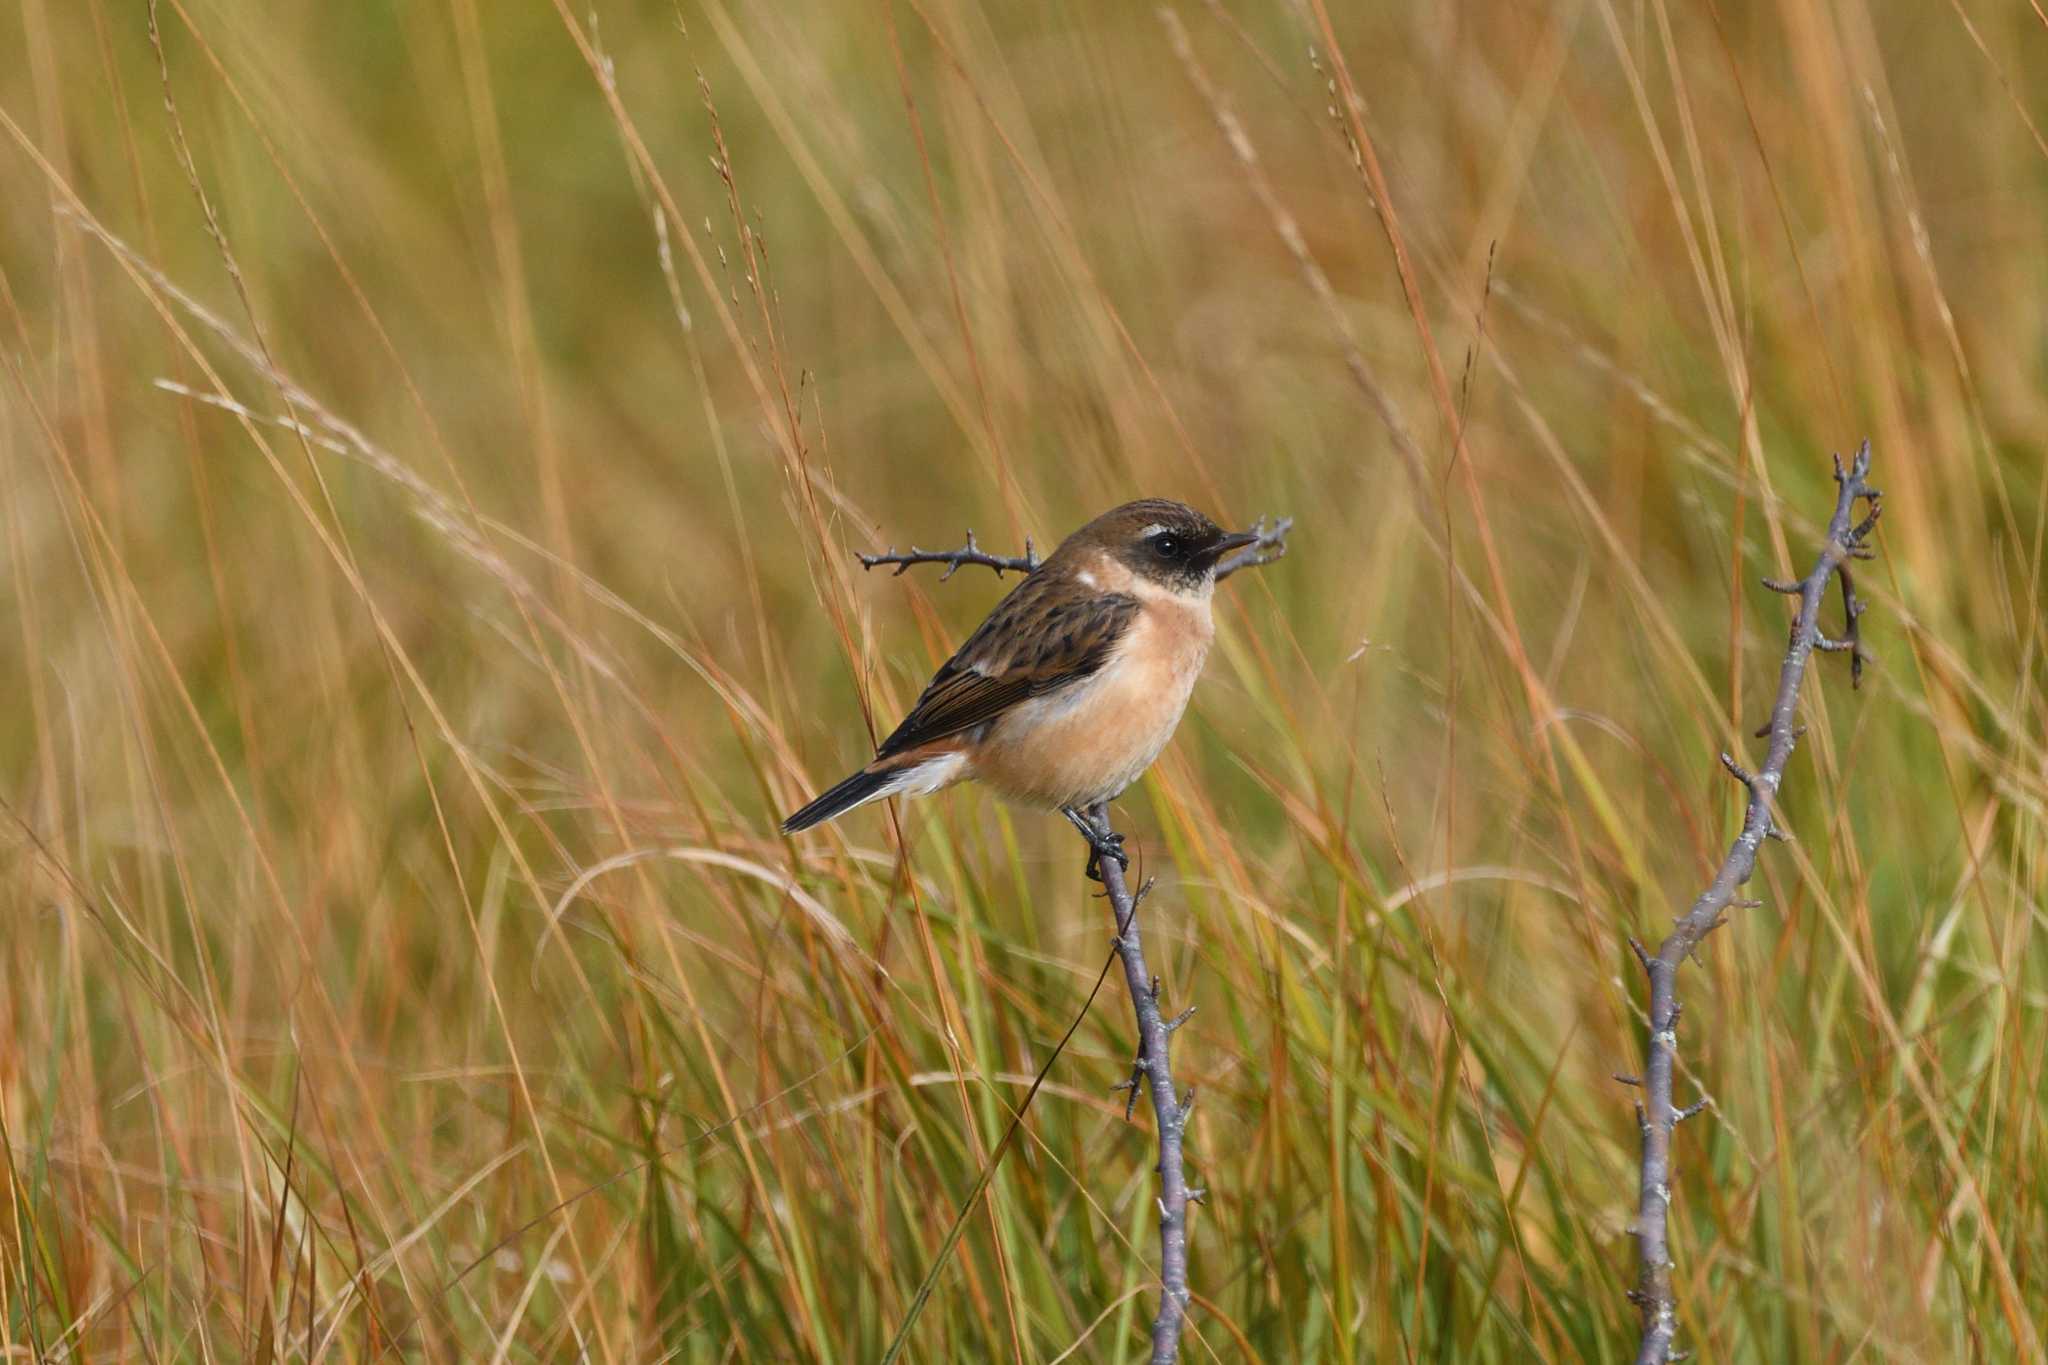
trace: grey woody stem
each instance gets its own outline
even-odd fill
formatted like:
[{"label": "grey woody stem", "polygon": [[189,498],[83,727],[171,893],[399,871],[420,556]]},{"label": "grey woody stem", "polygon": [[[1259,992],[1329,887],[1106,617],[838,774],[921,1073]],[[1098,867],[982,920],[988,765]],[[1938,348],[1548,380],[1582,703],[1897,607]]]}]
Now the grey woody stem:
[{"label": "grey woody stem", "polygon": [[[1098,868],[1116,924],[1115,946],[1131,993],[1140,1044],[1128,1086],[1133,1106],[1140,1088],[1148,1095],[1157,1122],[1162,1294],[1151,1332],[1153,1365],[1168,1365],[1177,1359],[1188,1298],[1187,1208],[1191,1195],[1186,1179],[1182,1142],[1195,1099],[1192,1088],[1183,1096],[1177,1092],[1170,1069],[1169,1035],[1189,1016],[1185,1013],[1168,1020],[1161,1009],[1159,984],[1147,968],[1135,910],[1144,893],[1133,896],[1117,858],[1102,857]],[[1111,832],[1107,807],[1099,804],[1086,813],[1103,834]]]},{"label": "grey woody stem", "polygon": [[[1677,1124],[1701,1111],[1705,1100],[1680,1110],[1672,1098],[1681,1005],[1675,996],[1678,970],[1706,936],[1723,923],[1726,910],[1737,903],[1737,892],[1752,877],[1764,839],[1789,837],[1774,820],[1773,804],[1802,727],[1795,723],[1799,687],[1813,651],[1850,653],[1853,684],[1868,656],[1862,648],[1859,621],[1865,607],[1855,592],[1848,561],[1872,557],[1866,541],[1881,514],[1880,492],[1865,482],[1871,464],[1866,441],[1847,469],[1835,458],[1838,497],[1822,548],[1810,573],[1793,583],[1765,579],[1766,586],[1799,599],[1769,721],[1757,736],[1769,740],[1763,767],[1751,774],[1730,754],[1720,761],[1747,792],[1743,825],[1710,883],[1653,954],[1630,940],[1650,984],[1645,1075],[1624,1080],[1641,1086],[1644,1098],[1638,1107],[1641,1153],[1636,1232],[1639,1257],[1639,1281],[1630,1296],[1642,1313],[1638,1365],[1660,1365],[1672,1359],[1677,1317],[1668,1224],[1672,1185],[1672,1136]],[[1833,640],[1820,633],[1819,615],[1831,579],[1840,576],[1846,618],[1843,639]],[[1867,514],[1857,521],[1857,502],[1867,503]]]}]

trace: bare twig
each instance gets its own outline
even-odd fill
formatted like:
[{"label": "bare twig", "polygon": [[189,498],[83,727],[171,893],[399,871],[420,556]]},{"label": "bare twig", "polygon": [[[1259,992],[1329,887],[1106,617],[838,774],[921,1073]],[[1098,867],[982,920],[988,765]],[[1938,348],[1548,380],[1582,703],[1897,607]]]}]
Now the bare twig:
[{"label": "bare twig", "polygon": [[948,579],[964,565],[976,565],[992,569],[999,576],[1011,570],[1026,574],[1036,570],[1042,562],[1028,537],[1025,542],[1025,554],[1020,557],[997,556],[984,551],[977,544],[973,530],[968,528],[964,547],[949,551],[925,551],[913,545],[908,552],[896,552],[892,545],[886,553],[872,555],[863,553],[856,556],[865,568],[871,569],[880,565],[894,565],[898,577],[914,564],[941,563],[949,566],[940,581]]},{"label": "bare twig", "polygon": [[[1872,555],[1866,542],[1881,513],[1880,492],[1865,481],[1871,462],[1867,441],[1846,470],[1836,457],[1837,503],[1813,570],[1796,583],[1765,580],[1767,587],[1799,598],[1770,720],[1759,736],[1769,739],[1765,765],[1753,774],[1727,753],[1720,761],[1747,792],[1743,826],[1711,882],[1652,955],[1630,940],[1650,983],[1649,1032],[1639,1118],[1642,1141],[1636,1232],[1639,1255],[1639,1280],[1630,1296],[1643,1315],[1637,1365],[1660,1365],[1678,1358],[1672,1348],[1678,1323],[1668,1233],[1672,1178],[1671,1135],[1677,1124],[1709,1107],[1708,1099],[1677,1109],[1672,1098],[1680,1004],[1675,995],[1678,969],[1738,901],[1736,893],[1751,877],[1764,839],[1789,837],[1777,822],[1772,805],[1802,728],[1794,720],[1800,683],[1813,651],[1850,653],[1853,684],[1865,659],[1858,623],[1864,607],[1855,594],[1847,561]],[[1828,640],[1818,629],[1819,612],[1831,578],[1841,577],[1847,620],[1842,641]],[[1856,521],[1857,502],[1866,503],[1866,516]]]},{"label": "bare twig", "polygon": [[[1182,1141],[1195,1098],[1192,1088],[1183,1096],[1177,1090],[1170,1070],[1169,1037],[1192,1013],[1191,1009],[1169,1020],[1161,1011],[1159,982],[1148,972],[1136,915],[1138,897],[1132,895],[1117,857],[1099,857],[1099,873],[1117,925],[1113,945],[1122,963],[1132,999],[1140,1043],[1131,1079],[1117,1088],[1130,1090],[1127,1120],[1142,1085],[1148,1095],[1157,1120],[1162,1297],[1152,1328],[1153,1365],[1165,1365],[1176,1360],[1188,1299],[1187,1205],[1193,1196],[1186,1181]],[[1106,840],[1111,831],[1106,805],[1097,805],[1085,814]]]},{"label": "bare twig", "polygon": [[[970,527],[961,548],[943,551],[924,550],[914,545],[906,552],[898,552],[892,546],[882,554],[859,553],[856,557],[865,569],[892,565],[896,576],[919,564],[945,564],[947,568],[940,581],[948,580],[961,567],[971,565],[989,568],[999,576],[1010,570],[1025,574],[1035,571],[1043,562],[1027,537],[1023,556],[1000,556],[981,549]],[[1269,526],[1264,516],[1255,522],[1250,530],[1260,538],[1220,562],[1215,573],[1219,581],[1238,571],[1271,562],[1286,555],[1286,538],[1294,523],[1291,517],[1279,517]]]}]

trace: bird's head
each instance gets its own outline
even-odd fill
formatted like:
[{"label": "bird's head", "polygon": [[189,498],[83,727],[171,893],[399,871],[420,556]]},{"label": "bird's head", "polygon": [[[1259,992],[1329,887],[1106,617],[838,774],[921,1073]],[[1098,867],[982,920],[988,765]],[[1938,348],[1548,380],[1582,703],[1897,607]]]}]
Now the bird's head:
[{"label": "bird's head", "polygon": [[1121,505],[1097,518],[1070,537],[1068,545],[1109,555],[1137,576],[1174,592],[1194,594],[1207,592],[1219,562],[1232,551],[1257,541],[1256,533],[1228,533],[1203,514],[1182,503],[1165,499],[1146,499]]}]

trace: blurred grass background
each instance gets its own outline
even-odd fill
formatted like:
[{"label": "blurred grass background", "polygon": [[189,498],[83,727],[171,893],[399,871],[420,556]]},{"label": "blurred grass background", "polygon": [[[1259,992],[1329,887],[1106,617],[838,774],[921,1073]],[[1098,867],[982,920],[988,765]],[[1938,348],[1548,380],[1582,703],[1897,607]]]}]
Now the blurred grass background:
[{"label": "blurred grass background", "polygon": [[[861,576],[850,553],[887,543],[1045,545],[1116,500],[1176,494],[1233,523],[1292,512],[1293,553],[1221,592],[1218,649],[1175,746],[1117,812],[1155,892],[1145,928],[1170,1003],[1201,1008],[1175,1042],[1179,1078],[1195,1085],[1192,1360],[1619,1360],[1633,1355],[1633,1115],[1642,987],[1624,939],[1660,937],[1733,830],[1737,793],[1713,761],[1762,719],[1789,613],[1755,578],[1805,570],[1832,497],[1826,454],[1871,437],[1888,504],[1866,626],[1880,666],[1853,695],[1840,660],[1818,660],[1784,802],[1798,843],[1765,851],[1760,896],[1687,972],[1680,1097],[1714,1101],[1678,1138],[1674,1223],[1684,1342],[1715,1361],[2039,1359],[2028,1321],[2046,1301],[2044,725],[2041,588],[2048,424],[2048,17],[2025,3],[1490,3],[1465,6],[824,4],[12,0],[0,9],[0,538],[4,538],[0,985],[0,1331],[13,1359],[870,1360],[881,1354],[1025,1087],[1088,995],[1109,933],[1066,824],[964,791],[784,841],[776,817],[853,765],[1002,588],[985,575]],[[1150,1117],[1122,1121],[1129,1004],[1112,981],[1061,1058],[907,1346],[912,1360],[1125,1360],[1141,1352],[1156,1262]],[[1391,193],[1370,194],[1354,138],[1364,132]],[[1412,311],[1381,211],[1391,209],[1416,294]]]}]

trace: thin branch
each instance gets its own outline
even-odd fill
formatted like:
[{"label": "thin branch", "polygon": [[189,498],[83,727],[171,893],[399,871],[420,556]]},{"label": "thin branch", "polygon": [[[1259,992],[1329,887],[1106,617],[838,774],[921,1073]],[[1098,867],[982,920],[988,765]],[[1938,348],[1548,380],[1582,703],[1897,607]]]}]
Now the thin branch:
[{"label": "thin branch", "polygon": [[[1859,680],[1864,654],[1858,623],[1864,609],[1853,589],[1847,562],[1872,554],[1866,542],[1881,512],[1880,493],[1865,481],[1870,467],[1870,447],[1865,441],[1847,470],[1836,456],[1837,502],[1813,570],[1795,584],[1766,579],[1767,588],[1799,597],[1770,720],[1758,736],[1768,738],[1766,761],[1752,774],[1729,754],[1720,760],[1747,792],[1743,825],[1713,879],[1653,955],[1630,940],[1650,983],[1648,1046],[1639,1119],[1642,1139],[1636,1232],[1639,1256],[1639,1283],[1629,1296],[1643,1315],[1637,1365],[1662,1365],[1678,1358],[1672,1349],[1678,1323],[1668,1232],[1668,1213],[1672,1189],[1671,1134],[1678,1123],[1701,1112],[1707,1099],[1679,1110],[1672,1099],[1680,1005],[1675,994],[1678,969],[1738,901],[1736,892],[1752,877],[1765,838],[1790,838],[1775,819],[1773,802],[1802,729],[1794,720],[1800,684],[1812,653],[1838,649],[1851,655],[1852,682]],[[1825,639],[1818,628],[1819,613],[1831,578],[1841,577],[1848,625],[1840,643]],[[1857,503],[1865,503],[1867,515],[1856,521]]]},{"label": "thin branch", "polygon": [[[1147,968],[1136,914],[1137,902],[1127,885],[1120,860],[1112,855],[1097,858],[1101,880],[1115,918],[1115,945],[1130,990],[1140,1042],[1131,1080],[1118,1088],[1131,1090],[1127,1119],[1142,1087],[1148,1095],[1157,1120],[1162,1297],[1152,1328],[1153,1365],[1169,1365],[1177,1359],[1188,1299],[1187,1206],[1192,1196],[1186,1180],[1182,1141],[1195,1097],[1192,1089],[1180,1096],[1170,1070],[1169,1037],[1192,1011],[1167,1020],[1161,1009],[1159,985]],[[1086,813],[1106,841],[1111,831],[1106,805],[1097,805]]]},{"label": "thin branch", "polygon": [[940,581],[948,579],[964,565],[975,565],[990,568],[1000,577],[1006,570],[1027,574],[1034,571],[1042,564],[1028,536],[1025,542],[1025,554],[1020,557],[999,556],[983,551],[977,544],[973,530],[969,527],[963,547],[949,551],[925,551],[913,545],[908,552],[898,553],[892,546],[883,554],[858,554],[857,558],[867,570],[882,565],[895,565],[895,576],[899,576],[915,564],[942,563],[949,566]]},{"label": "thin branch", "polygon": [[[925,550],[913,545],[907,552],[898,552],[892,546],[882,554],[859,553],[856,557],[865,569],[894,565],[894,575],[899,575],[918,564],[945,564],[947,568],[940,581],[948,579],[962,567],[970,565],[989,568],[999,576],[1009,570],[1028,575],[1044,563],[1027,536],[1023,556],[1001,556],[982,550],[971,527],[961,548],[943,551]],[[1292,517],[1280,517],[1269,525],[1262,515],[1250,529],[1259,539],[1235,552],[1219,563],[1215,576],[1218,581],[1244,569],[1269,563],[1286,555],[1286,539],[1293,526]]]}]

